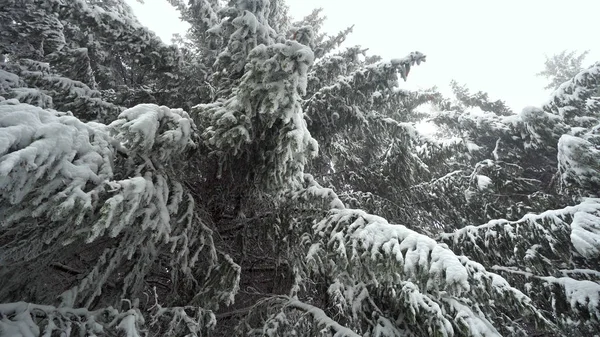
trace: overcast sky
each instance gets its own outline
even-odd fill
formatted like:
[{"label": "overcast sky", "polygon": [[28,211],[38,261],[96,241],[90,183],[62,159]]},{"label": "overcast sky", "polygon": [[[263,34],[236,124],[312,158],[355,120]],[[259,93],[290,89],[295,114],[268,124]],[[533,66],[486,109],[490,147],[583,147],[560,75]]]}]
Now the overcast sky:
[{"label": "overcast sky", "polygon": [[[549,93],[543,90],[547,80],[534,75],[543,69],[545,55],[556,54],[565,49],[582,51],[590,50],[585,66],[600,60],[600,49],[598,45],[598,14],[600,10],[600,0],[420,0],[416,1],[380,0],[361,1],[345,0],[287,0],[292,16],[299,18],[310,13],[313,8],[322,7],[328,19],[324,27],[327,32],[333,34],[354,23],[354,31],[346,41],[345,46],[360,45],[369,48],[370,53],[389,58],[402,57],[412,51],[420,51],[427,55],[427,62],[412,70],[407,83],[401,85],[412,88],[438,86],[444,93],[452,79],[468,86],[472,91],[481,90],[488,92],[492,98],[504,99],[517,113],[526,105],[539,105],[546,100]],[[186,26],[179,21],[177,12],[164,0],[146,0],[144,5],[128,0],[140,21],[158,34],[164,41],[169,42],[172,34],[185,31]]]}]

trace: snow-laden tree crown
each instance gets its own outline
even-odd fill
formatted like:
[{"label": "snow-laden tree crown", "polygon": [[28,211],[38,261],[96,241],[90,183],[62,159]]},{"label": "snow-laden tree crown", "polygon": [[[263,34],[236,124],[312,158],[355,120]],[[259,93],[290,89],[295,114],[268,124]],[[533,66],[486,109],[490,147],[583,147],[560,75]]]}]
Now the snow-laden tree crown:
[{"label": "snow-laden tree crown", "polygon": [[[4,0],[0,6],[0,336],[328,336],[332,337],[471,336],[594,336],[600,331],[600,62],[582,70],[582,56],[564,52],[546,63],[545,76],[551,77],[554,90],[545,105],[512,111],[502,102],[453,82],[453,97],[445,97],[434,88],[412,91],[402,86],[427,59],[423,52],[408,50],[397,58],[383,59],[364,47],[342,45],[352,27],[330,36],[322,31],[325,16],[319,8],[297,22],[291,18],[283,0],[169,0],[192,27],[168,46],[138,21],[124,0]],[[436,132],[424,134],[418,126],[426,123]]]}]

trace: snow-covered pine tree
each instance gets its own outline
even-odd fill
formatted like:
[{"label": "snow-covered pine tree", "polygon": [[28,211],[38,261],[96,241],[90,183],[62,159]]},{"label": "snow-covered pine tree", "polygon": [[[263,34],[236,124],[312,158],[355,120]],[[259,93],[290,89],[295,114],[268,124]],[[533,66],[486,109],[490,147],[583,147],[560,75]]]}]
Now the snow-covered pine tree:
[{"label": "snow-covered pine tree", "polygon": [[314,59],[312,51],[306,46],[294,41],[275,43],[275,32],[268,24],[269,12],[269,1],[262,1],[238,2],[236,6],[223,10],[234,16],[222,20],[212,31],[217,32],[229,31],[228,24],[233,26],[231,34],[221,37],[229,40],[227,46],[219,56],[215,65],[217,73],[229,72],[226,83],[237,78],[240,71],[244,73],[236,87],[227,86],[232,95],[222,101],[197,106],[194,111],[200,116],[201,124],[206,127],[203,136],[219,160],[218,179],[223,175],[223,171],[232,172],[242,165],[248,167],[245,179],[251,184],[257,184],[270,192],[276,192],[283,187],[288,188],[297,184],[302,180],[303,166],[317,152],[318,146],[307,131],[300,102],[300,96],[306,93],[307,72]]},{"label": "snow-covered pine tree", "polygon": [[80,118],[87,120],[111,121],[123,110],[123,106],[130,106],[143,102],[160,103],[174,103],[171,96],[173,86],[178,84],[180,52],[174,47],[164,45],[159,38],[137,22],[128,5],[121,0],[109,1],[73,1],[65,4],[61,1],[42,1],[38,0],[10,1],[3,4],[0,14],[3,34],[0,54],[4,54],[4,61],[1,65],[4,79],[9,73],[22,78],[19,87],[0,88],[3,95],[40,106],[72,112]]},{"label": "snow-covered pine tree", "polygon": [[[209,218],[205,217],[179,174],[186,166],[181,157],[195,146],[198,134],[193,122],[184,111],[146,104],[125,110],[117,104],[133,104],[138,100],[175,102],[172,97],[164,97],[163,78],[177,75],[169,72],[178,61],[177,49],[166,46],[152,33],[137,23],[128,6],[123,1],[72,1],[9,1],[1,6],[0,68],[0,187],[0,278],[2,302],[19,301],[0,305],[0,336],[40,334],[113,334],[122,329],[129,337],[149,328],[157,335],[200,334],[214,325],[214,311],[222,304],[231,303],[238,284],[239,268],[227,255],[217,250],[213,241]],[[149,96],[135,98],[144,85],[149,87]],[[113,122],[109,125],[83,122],[79,119]]]},{"label": "snow-covered pine tree", "polygon": [[439,112],[434,113],[431,120],[437,125],[439,134],[445,137],[452,137],[463,146],[462,155],[451,157],[452,165],[444,171],[434,168],[440,164],[430,160],[425,161],[446,180],[450,180],[453,187],[453,199],[463,202],[454,204],[454,208],[463,209],[461,220],[453,225],[460,228],[466,224],[482,223],[492,219],[503,218],[515,220],[530,212],[539,212],[560,205],[554,192],[555,183],[554,174],[557,168],[556,153],[557,141],[568,128],[556,116],[533,107],[526,108],[519,114],[512,114],[502,101],[490,102],[486,94],[478,93],[472,96],[465,88],[454,85],[455,93],[457,98],[456,102],[446,101],[441,103]]},{"label": "snow-covered pine tree", "polygon": [[[598,124],[595,99],[590,93],[597,84],[594,78],[597,66],[592,66],[559,86],[543,109],[526,108],[518,115],[499,117],[483,111],[439,114],[435,119],[447,127],[451,124],[476,144],[479,153],[491,157],[477,163],[475,167],[514,167],[518,170],[502,170],[502,176],[474,175],[479,188],[482,182],[488,182],[483,190],[475,190],[474,197],[501,212],[498,206],[508,205],[512,202],[521,203],[528,214],[518,217],[523,212],[511,212],[478,226],[469,226],[440,236],[455,252],[464,254],[479,261],[486,267],[502,274],[513,284],[524,285],[521,290],[532,297],[538,308],[551,313],[560,330],[560,335],[589,335],[599,333],[600,293],[598,255],[598,239],[600,232],[598,189],[598,167],[599,153],[595,144]],[[485,194],[494,195],[511,186],[522,186],[518,191],[503,192],[504,198],[488,199]],[[495,136],[499,139],[491,152],[491,143],[478,135]]]},{"label": "snow-covered pine tree", "polygon": [[397,59],[386,62],[367,57],[365,49],[355,46],[326,57],[316,63],[309,75],[309,93],[303,105],[307,114],[311,134],[318,140],[320,147],[319,157],[312,164],[311,171],[322,183],[335,187],[344,202],[351,202],[354,207],[365,208],[383,215],[392,216],[395,221],[401,221],[407,214],[403,212],[396,196],[399,191],[412,183],[417,170],[424,168],[418,158],[406,154],[412,152],[418,135],[411,123],[416,113],[416,107],[436,97],[434,92],[412,92],[395,87],[398,77],[405,77],[413,66],[425,60],[425,56],[419,53],[413,53],[402,59]]},{"label": "snow-covered pine tree", "polygon": [[598,258],[599,217],[600,201],[596,198],[584,198],[577,204],[560,209],[548,210],[538,214],[529,214],[515,221],[503,220],[493,220],[478,226],[468,226],[454,232],[441,235],[441,239],[449,244],[453,251],[467,255],[479,261],[488,268],[505,276],[512,284],[519,285],[523,292],[531,297],[537,308],[549,313],[549,317],[558,325],[557,335],[585,336],[598,333],[600,305],[600,284]]},{"label": "snow-covered pine tree", "polygon": [[[417,52],[387,62],[357,46],[331,54],[350,30],[328,38],[319,31],[319,11],[296,23],[289,21],[282,0],[172,1],[192,27],[189,35],[178,40],[178,50],[161,44],[133,19],[121,1],[77,1],[67,4],[52,0],[40,15],[59,18],[65,42],[72,50],[86,46],[90,67],[60,68],[72,54],[43,53],[34,61],[49,62],[53,76],[75,76],[108,102],[128,106],[146,100],[193,107],[191,116],[182,110],[147,103],[126,109],[113,119],[105,113],[106,123],[84,122],[54,105],[35,106],[0,97],[0,215],[8,221],[0,227],[0,281],[9,285],[0,290],[0,303],[0,335],[49,334],[201,335],[282,336],[479,336],[516,335],[570,328],[590,332],[597,317],[594,292],[582,292],[570,286],[582,284],[593,290],[597,282],[575,283],[545,274],[534,276],[510,269],[528,265],[499,254],[497,267],[481,254],[480,236],[468,236],[471,226],[435,240],[421,233],[447,225],[470,224],[476,208],[469,213],[442,200],[447,189],[453,193],[488,183],[485,158],[494,154],[531,168],[530,147],[540,150],[540,157],[555,150],[554,166],[571,201],[591,191],[595,186],[596,128],[574,128],[564,136],[562,119],[535,108],[516,116],[467,114],[458,118],[458,129],[451,113],[439,113],[449,134],[461,136],[447,141],[423,137],[412,125],[421,117],[420,104],[442,100],[434,90],[411,92],[397,86],[425,56]],[[553,254],[563,253],[553,246],[570,231],[577,268],[565,271],[594,277],[596,199],[587,199],[565,210],[528,217],[534,224],[558,213],[579,219],[569,226],[553,221],[560,230],[545,237]],[[496,273],[538,279],[559,289],[553,298],[514,287]],[[38,40],[14,39],[15,45],[0,41],[10,67],[22,58],[20,53]],[[536,254],[535,235],[521,241],[509,234],[511,248],[528,247],[544,268],[564,268]],[[13,71],[5,69],[0,96],[30,83]],[[463,105],[499,108],[481,94]],[[416,196],[434,197],[444,206],[428,213],[429,199],[410,200]],[[18,17],[21,3],[13,2],[1,15]],[[97,116],[102,111],[92,106],[74,115]],[[25,28],[14,21],[6,25],[18,34]],[[447,178],[456,175],[452,167],[460,168],[461,184]],[[526,174],[518,170],[509,174],[511,181]],[[113,92],[102,83],[124,85]],[[484,131],[490,130],[494,137],[476,138]],[[92,34],[93,45],[82,44]],[[48,89],[34,87],[52,98]],[[499,148],[495,137],[507,142]],[[489,224],[475,230],[483,234]],[[457,150],[469,148],[469,156]],[[391,222],[370,212],[390,217]],[[126,93],[143,92],[132,98]],[[560,294],[570,296],[560,303]]]},{"label": "snow-covered pine tree", "polygon": [[[405,78],[411,67],[424,59],[424,55],[415,52],[404,58],[385,62],[359,61],[360,48],[354,48],[333,57],[325,57],[314,65],[313,72],[289,73],[287,69],[304,69],[304,65],[286,67],[288,57],[304,62],[306,53],[291,52],[311,45],[311,31],[302,29],[305,46],[292,42],[255,47],[247,56],[244,74],[229,96],[215,103],[200,105],[194,109],[205,128],[206,147],[223,163],[216,176],[246,194],[255,190],[287,192],[291,200],[274,199],[276,207],[252,216],[220,222],[225,227],[224,234],[236,229],[241,232],[239,259],[244,261],[239,299],[252,304],[221,315],[227,319],[240,315],[242,319],[236,330],[238,335],[316,335],[320,333],[344,336],[367,334],[394,336],[402,333],[452,335],[461,331],[466,334],[499,334],[494,324],[521,332],[519,324],[511,324],[515,314],[530,314],[540,322],[548,324],[527,298],[496,275],[467,259],[461,259],[431,239],[358,210],[347,209],[332,190],[323,188],[309,175],[304,174],[304,187],[298,190],[300,167],[290,169],[277,156],[282,152],[295,166],[304,162],[303,148],[279,136],[283,132],[297,132],[297,123],[291,129],[279,121],[287,111],[300,113],[299,106],[289,111],[288,106],[299,103],[300,96],[281,89],[303,89],[294,84],[308,81],[308,100],[302,103],[310,120],[308,128],[313,136],[337,155],[335,159],[343,168],[355,149],[344,152],[331,150],[342,137],[354,137],[352,127],[369,126],[360,156],[368,155],[368,145],[376,145],[382,154],[397,140],[394,156],[398,168],[416,167],[420,160],[409,155],[410,144],[400,141],[417,137],[414,128],[386,116],[403,108],[401,104],[410,94],[401,90],[394,90],[399,76]],[[267,237],[277,258],[270,264],[287,279],[271,289],[271,295],[266,294],[264,283],[246,276],[268,268],[268,258],[257,256],[270,249],[259,240]],[[237,30],[246,30],[248,25],[263,24],[264,13],[247,10],[243,12],[225,9],[239,16],[223,18],[224,22],[238,22]],[[488,292],[511,300],[511,306],[499,305],[493,310],[485,305],[468,305]],[[215,32],[227,32],[232,44],[239,43],[238,35],[247,37],[243,43],[256,44],[251,34],[230,33],[222,23]],[[485,280],[466,297],[470,279]],[[391,171],[386,176],[402,181],[408,172]],[[225,48],[221,62],[232,62],[230,48]],[[428,255],[435,250],[434,257],[416,261],[413,257]],[[266,12],[265,1],[251,9]],[[280,100],[287,103],[278,111],[272,109]],[[439,278],[440,282],[420,282],[428,277]],[[374,136],[380,130],[395,138]],[[448,290],[459,297],[444,299]],[[240,174],[240,165],[247,167],[249,174]],[[246,299],[252,295],[263,300],[251,302]],[[398,268],[398,274],[388,275],[389,269]],[[237,44],[235,50],[244,51],[247,47]],[[404,161],[415,162],[413,166],[398,164]],[[458,312],[466,314],[457,319],[453,315]],[[414,315],[400,315],[406,309]],[[324,218],[323,211],[333,208]],[[263,177],[277,178],[268,182]],[[245,204],[256,205],[253,199]],[[269,30],[258,27],[256,32]]]}]

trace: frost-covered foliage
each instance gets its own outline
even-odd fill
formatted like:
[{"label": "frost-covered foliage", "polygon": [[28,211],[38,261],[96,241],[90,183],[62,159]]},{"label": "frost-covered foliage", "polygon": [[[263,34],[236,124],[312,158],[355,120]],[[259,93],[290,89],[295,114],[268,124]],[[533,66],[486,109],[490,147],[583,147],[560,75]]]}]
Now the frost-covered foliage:
[{"label": "frost-covered foliage", "polygon": [[[102,315],[103,321],[109,318],[104,314],[75,309],[72,317],[66,309],[61,326],[55,326],[52,318],[64,308],[88,308],[111,304],[120,309],[119,299],[138,297],[154,288],[161,287],[158,298],[163,304],[192,303],[207,310],[217,310],[220,303],[230,303],[236,290],[239,267],[232,261],[219,255],[213,242],[211,230],[199,216],[192,196],[172,172],[182,153],[194,146],[195,126],[185,111],[152,105],[142,105],[126,110],[110,125],[82,122],[71,115],[20,103],[15,100],[0,101],[0,215],[3,220],[0,230],[0,262],[4,267],[0,273],[3,286],[0,295],[3,300],[52,301],[60,294],[59,309],[32,306],[22,310],[6,307],[7,324],[20,325],[17,321],[34,319],[46,329],[71,329],[71,321],[80,316],[84,317],[79,330],[97,333],[96,315]],[[144,319],[139,310],[150,307],[138,303],[127,309],[130,313],[121,313],[111,308],[106,309],[114,318],[104,322],[107,327],[139,330]],[[66,275],[69,282],[60,284],[57,277]],[[206,276],[218,272],[218,279],[212,280]],[[150,278],[159,276],[165,281],[152,282]],[[55,277],[42,277],[48,272]],[[166,309],[158,314],[162,315],[172,309]],[[27,288],[27,293],[16,291]]]},{"label": "frost-covered foliage", "polygon": [[[599,133],[596,64],[558,87],[545,107],[528,107],[514,114],[503,102],[453,83],[454,99],[445,99],[435,88],[413,91],[401,87],[408,76],[415,76],[426,55],[415,51],[402,58],[385,60],[359,46],[339,49],[351,28],[330,36],[322,30],[324,18],[320,9],[294,23],[283,0],[169,0],[192,28],[168,47],[139,23],[123,0],[8,0],[0,9],[0,296],[0,335],[255,336],[513,336],[537,334],[587,336],[599,333],[600,270]],[[425,123],[435,130],[429,136],[418,130]]]},{"label": "frost-covered foliage", "polygon": [[298,22],[293,22],[289,31],[291,37],[300,42],[309,45],[313,51],[317,59],[323,57],[341,45],[352,31],[353,27],[349,27],[344,30],[339,32],[336,35],[330,36],[321,30],[326,18],[322,12],[322,8],[317,8]]},{"label": "frost-covered foliage", "polygon": [[393,216],[396,221],[403,221],[406,214],[398,214],[402,207],[394,205],[399,191],[414,183],[417,171],[426,169],[418,157],[411,155],[420,136],[412,123],[417,112],[416,108],[437,96],[434,91],[418,93],[399,88],[398,78],[406,78],[412,67],[426,60],[424,55],[416,51],[403,58],[383,61],[365,57],[367,51],[357,46],[323,58],[316,63],[308,78],[308,95],[303,104],[309,121],[308,126],[311,133],[319,143],[320,153],[311,168],[313,174],[327,184],[335,187],[344,201],[361,208],[366,207],[370,210]]},{"label": "frost-covered foliage", "polygon": [[559,170],[562,182],[568,187],[574,185],[575,189],[580,191],[585,195],[597,195],[600,190],[600,150],[587,140],[574,136],[568,135],[564,135],[559,139],[558,146],[558,152]]},{"label": "frost-covered foliage", "polygon": [[237,165],[248,165],[247,178],[251,183],[255,181],[269,190],[278,190],[283,186],[288,187],[297,185],[302,177],[303,169],[307,162],[318,151],[318,145],[307,130],[300,101],[300,95],[305,93],[307,71],[313,60],[313,53],[305,46],[293,41],[284,44],[262,45],[252,50],[249,55],[245,73],[231,98],[211,104],[199,105],[195,109],[206,126],[203,135],[207,142],[214,150],[220,161],[219,178],[224,170],[228,171],[237,169]]},{"label": "frost-covered foliage", "polygon": [[220,11],[221,16],[223,17],[221,21],[209,29],[208,33],[214,34],[227,41],[226,48],[218,55],[217,62],[221,68],[234,76],[243,73],[247,58],[253,48],[261,44],[268,45],[274,42],[273,39],[275,33],[268,24],[268,20],[270,0],[258,0],[248,1],[240,0],[230,2],[230,7],[225,8]]},{"label": "frost-covered foliage", "polygon": [[87,120],[110,122],[123,110],[122,106],[131,106],[141,102],[156,103],[173,103],[167,95],[179,78],[179,53],[175,48],[164,45],[159,38],[137,22],[130,9],[122,0],[106,1],[89,1],[77,0],[66,3],[56,0],[46,1],[36,0],[14,1],[4,1],[0,13],[0,28],[3,32],[0,42],[0,53],[4,62],[0,63],[0,68],[4,72],[18,76],[21,80],[19,87],[8,90],[0,87],[0,95],[6,98],[15,98],[38,106],[73,112],[77,117]]},{"label": "frost-covered foliage", "polygon": [[[464,334],[476,336],[499,335],[497,328],[514,329],[515,334],[520,327],[511,324],[516,315],[525,314],[541,317],[528,298],[497,275],[487,272],[482,266],[463,257],[457,256],[445,246],[426,236],[419,234],[400,225],[392,225],[382,218],[356,210],[332,210],[328,217],[315,225],[314,230],[319,240],[312,243],[307,257],[308,263],[315,273],[325,273],[332,281],[328,291],[337,312],[362,334],[369,331],[376,335],[393,336],[405,334],[450,336]],[[488,297],[497,301],[493,309],[480,304],[480,299]],[[372,312],[374,316],[369,319],[368,312]]]},{"label": "frost-covered foliage", "polygon": [[432,117],[446,134],[462,136],[471,148],[473,173],[470,186],[466,190],[467,204],[483,205],[488,219],[477,221],[465,222],[466,227],[440,235],[438,239],[449,244],[450,248],[457,253],[464,254],[503,275],[531,298],[537,307],[552,314],[552,319],[564,335],[586,335],[598,333],[600,306],[600,290],[597,253],[600,246],[598,239],[599,207],[597,196],[598,188],[597,110],[593,102],[597,86],[594,73],[597,66],[592,66],[561,85],[552,95],[550,102],[541,109],[529,107],[517,115],[500,116],[492,111],[470,110],[447,101],[440,105],[443,110]]},{"label": "frost-covered foliage", "polygon": [[[493,104],[473,96],[463,96],[466,89],[457,87],[459,100],[455,102],[448,101],[440,103],[440,110],[432,114],[431,119],[438,127],[438,134],[447,137],[452,137],[463,147],[462,154],[455,155],[451,166],[437,174],[441,175],[451,173],[454,179],[454,198],[467,201],[461,207],[464,215],[456,225],[460,227],[475,223],[482,223],[494,218],[505,218],[515,220],[529,212],[540,212],[556,205],[557,199],[555,194],[557,161],[557,143],[562,134],[568,132],[568,128],[560,117],[534,107],[526,107],[518,114],[509,114],[507,108],[498,101]],[[436,167],[440,165],[430,159],[425,162]],[[428,153],[430,148],[423,147]]]},{"label": "frost-covered foliage", "polygon": [[492,101],[489,98],[487,93],[480,91],[474,94],[470,93],[466,86],[461,86],[456,82],[452,80],[451,85],[454,94],[459,102],[466,107],[472,108],[477,107],[484,111],[494,112],[495,114],[503,116],[511,115],[512,111],[508,108],[504,102],[500,100]]},{"label": "frost-covered foliage", "polygon": [[[331,189],[321,187],[312,176],[306,176],[305,188],[293,196],[296,205],[325,203],[332,210],[325,215],[314,215],[320,220],[312,225],[296,217],[293,221],[296,244],[292,243],[294,280],[291,292],[293,299],[280,297],[273,298],[250,309],[250,313],[237,332],[241,335],[318,335],[319,331],[339,336],[401,336],[405,335],[430,336],[455,336],[459,335],[492,336],[503,333],[524,334],[524,325],[514,321],[517,316],[527,315],[541,327],[551,325],[533,305],[532,301],[520,291],[510,286],[504,279],[465,257],[457,256],[446,246],[402,226],[389,224],[385,219],[359,210],[346,208]],[[253,324],[259,317],[267,322],[262,328]]]},{"label": "frost-covered foliage", "polygon": [[[57,334],[68,336],[75,333],[92,336],[102,335],[106,333],[121,333],[126,336],[139,336],[138,330],[143,322],[143,318],[139,310],[134,308],[121,312],[112,308],[101,309],[93,311],[82,308],[56,307],[48,305],[39,305],[21,302],[0,304],[0,313],[4,317],[0,324],[0,336],[39,336],[42,332],[45,337]],[[42,326],[37,325],[39,321],[43,322]]]},{"label": "frost-covered foliage", "polygon": [[600,84],[600,63],[597,63],[582,71],[569,80],[561,84],[552,94],[550,100],[544,105],[544,110],[551,112],[560,116],[570,125],[589,128],[598,125],[600,110],[600,97],[597,95]]},{"label": "frost-covered foliage", "polygon": [[581,334],[597,332],[597,328],[600,323],[600,294],[598,254],[600,253],[600,199],[584,199],[581,203],[558,210],[551,210],[538,214],[530,214],[517,221],[495,220],[479,226],[468,226],[454,232],[442,235],[442,239],[458,252],[467,254],[489,266],[493,270],[504,273],[517,284],[524,284],[523,291],[534,299],[540,309],[552,312],[566,331],[573,329],[579,330]]}]

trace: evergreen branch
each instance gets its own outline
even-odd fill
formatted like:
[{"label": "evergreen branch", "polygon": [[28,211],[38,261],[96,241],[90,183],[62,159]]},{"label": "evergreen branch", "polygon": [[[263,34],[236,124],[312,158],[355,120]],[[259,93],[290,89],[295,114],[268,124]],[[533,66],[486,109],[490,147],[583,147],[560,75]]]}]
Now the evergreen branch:
[{"label": "evergreen branch", "polygon": [[600,101],[592,97],[595,95],[600,84],[600,62],[595,64],[577,74],[575,77],[563,83],[553,92],[551,97],[547,103],[543,106],[544,110],[558,115],[572,122],[581,123],[585,125],[590,117],[597,121],[599,116],[593,111],[597,111],[600,106]]},{"label": "evergreen branch", "polygon": [[[143,319],[138,309],[132,309],[122,313],[111,307],[90,311],[85,308],[56,307],[48,305],[42,305],[22,302],[0,304],[0,315],[3,319],[0,325],[2,333],[14,333],[34,336],[40,335],[42,325],[44,335],[63,334],[70,334],[73,325],[78,326],[82,332],[92,335],[102,333],[123,331],[128,336],[136,336]],[[45,324],[38,324],[37,318],[45,319]]]},{"label": "evergreen branch", "polygon": [[[519,305],[521,311],[531,313],[538,319],[544,321],[543,317],[532,305],[531,299],[510,285],[501,277],[487,271],[480,265],[464,257],[458,257],[444,246],[425,236],[412,231],[400,225],[389,225],[385,219],[357,210],[332,210],[326,218],[314,226],[314,230],[319,240],[308,249],[307,259],[309,263],[330,260],[335,266],[334,274],[343,273],[354,280],[381,286],[396,288],[395,284],[401,283],[405,288],[394,290],[408,293],[395,305],[411,310],[433,310],[447,304],[446,310],[465,313],[464,304],[444,301],[442,297],[452,294],[457,296],[468,291],[476,297],[485,294],[496,294],[499,298],[510,299]],[[448,331],[448,320],[441,310],[436,320],[428,323],[432,328],[441,331]],[[478,309],[472,310],[473,316],[471,321],[474,330],[478,319],[489,323],[489,318]],[[417,300],[414,296],[422,296],[428,300]],[[515,308],[504,308],[504,312],[509,312]],[[497,313],[487,312],[487,315],[497,316]],[[379,268],[386,271],[379,273]]]},{"label": "evergreen branch", "polygon": [[285,305],[286,306],[295,308],[306,312],[310,314],[317,323],[317,325],[322,326],[326,328],[331,330],[334,336],[341,337],[361,337],[360,335],[353,331],[339,324],[339,323],[327,316],[323,310],[314,306],[300,301],[295,299],[289,299]]},{"label": "evergreen branch", "polygon": [[556,285],[562,288],[567,301],[571,309],[575,313],[580,313],[580,308],[584,308],[582,315],[582,319],[591,319],[596,322],[600,322],[600,283],[587,280],[577,280],[570,277],[539,276],[532,273],[501,266],[492,266],[493,270],[515,274],[523,276],[527,278],[534,278],[544,282],[544,283]]}]

